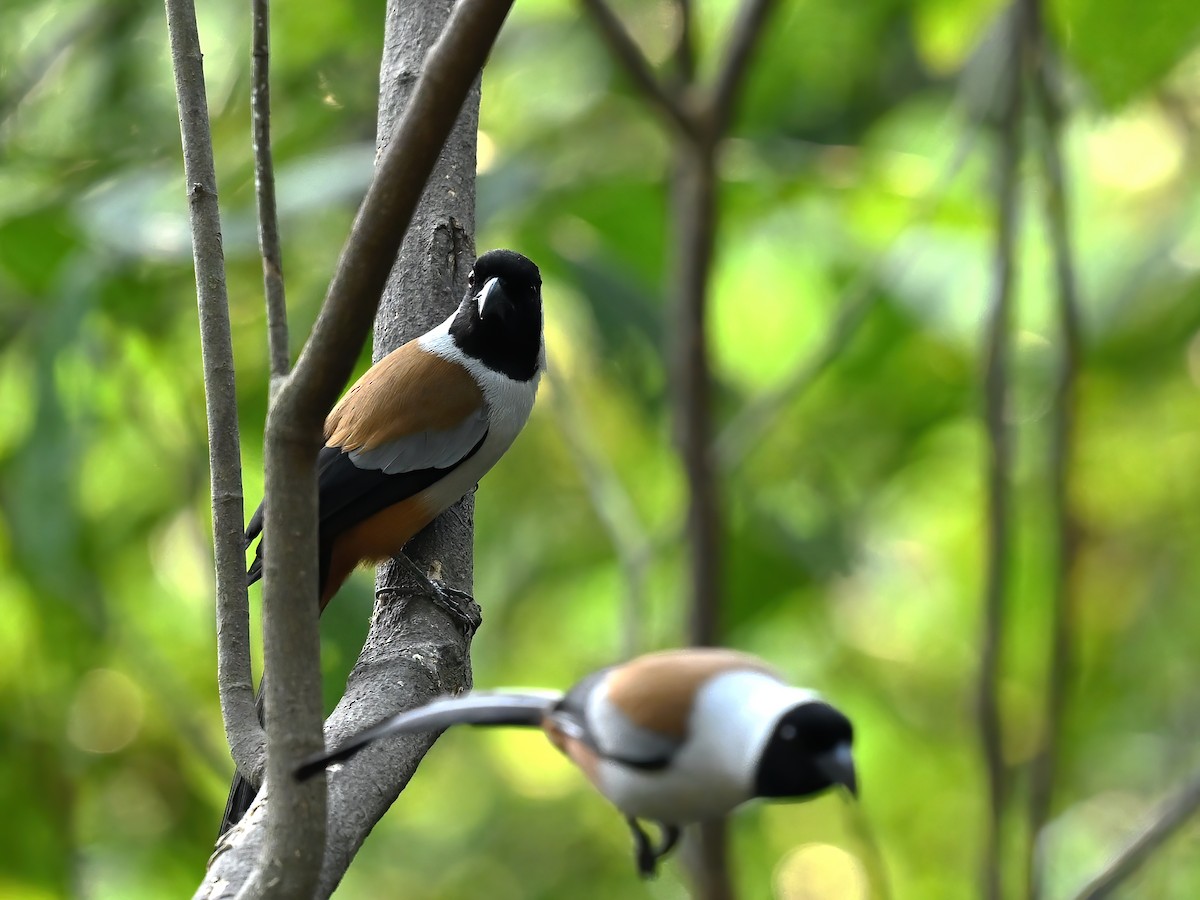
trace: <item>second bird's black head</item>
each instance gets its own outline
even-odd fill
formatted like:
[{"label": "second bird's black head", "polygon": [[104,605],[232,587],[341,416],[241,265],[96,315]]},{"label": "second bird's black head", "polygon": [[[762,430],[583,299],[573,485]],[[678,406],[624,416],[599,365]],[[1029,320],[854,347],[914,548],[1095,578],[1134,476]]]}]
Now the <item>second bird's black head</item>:
[{"label": "second bird's black head", "polygon": [[835,785],[842,785],[857,796],[857,783],[851,750],[853,731],[849,718],[826,703],[812,700],[792,707],[777,722],[760,757],[755,786],[757,796],[767,798],[801,798],[818,793]]},{"label": "second bird's black head", "polygon": [[541,364],[542,327],[541,277],[537,266],[525,256],[509,250],[492,250],[479,257],[469,276],[467,292],[450,327],[450,333],[456,345],[466,354],[479,360],[491,369],[518,381],[529,381],[538,373]]}]

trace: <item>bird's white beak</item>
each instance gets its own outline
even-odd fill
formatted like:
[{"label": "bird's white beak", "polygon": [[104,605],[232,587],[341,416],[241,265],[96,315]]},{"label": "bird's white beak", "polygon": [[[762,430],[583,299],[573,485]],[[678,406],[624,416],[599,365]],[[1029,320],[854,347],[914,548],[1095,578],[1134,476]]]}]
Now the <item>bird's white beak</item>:
[{"label": "bird's white beak", "polygon": [[480,317],[484,316],[486,304],[490,295],[498,288],[499,282],[499,277],[492,277],[487,281],[476,295],[476,300]]}]

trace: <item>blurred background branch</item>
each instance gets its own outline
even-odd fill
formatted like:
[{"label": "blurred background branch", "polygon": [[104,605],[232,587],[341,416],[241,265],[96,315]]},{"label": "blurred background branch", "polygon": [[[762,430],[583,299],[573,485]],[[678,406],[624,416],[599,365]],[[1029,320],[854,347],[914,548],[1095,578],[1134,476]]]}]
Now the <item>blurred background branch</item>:
[{"label": "blurred background branch", "polygon": [[[670,171],[668,296],[671,313],[667,323],[670,392],[676,445],[683,463],[687,486],[686,541],[689,564],[689,607],[688,642],[708,647],[726,640],[721,623],[723,529],[713,441],[713,383],[708,349],[709,297],[718,222],[719,150],[732,121],[736,100],[773,4],[768,0],[746,0],[738,7],[714,83],[708,88],[696,79],[692,0],[676,0],[676,31],[673,52],[677,93],[670,94],[649,62],[604,0],[584,0],[584,6],[615,58],[649,104],[672,125]],[[689,860],[698,898],[721,900],[735,895],[724,822],[705,822],[698,828],[698,846],[684,857]]]},{"label": "blurred background branch", "polygon": [[[694,121],[684,109],[679,97],[664,86],[648,61],[620,20],[605,0],[581,0],[583,6],[614,58],[653,111],[662,117],[667,124],[686,134],[694,128]],[[680,12],[682,21],[687,21],[687,12]],[[682,0],[680,8],[686,9],[686,0]],[[681,28],[681,35],[687,34],[686,28]]]},{"label": "blurred background branch", "polygon": [[1049,639],[1046,650],[1047,674],[1040,746],[1031,761],[1027,865],[1030,897],[1042,897],[1047,889],[1044,857],[1039,851],[1040,839],[1049,818],[1062,759],[1069,689],[1075,672],[1079,622],[1075,586],[1078,579],[1079,537],[1080,529],[1071,494],[1076,464],[1077,387],[1082,342],[1078,280],[1076,272],[1069,207],[1068,178],[1062,159],[1063,112],[1060,108],[1058,78],[1054,52],[1045,30],[1045,12],[1039,0],[1031,0],[1028,75],[1033,107],[1038,120],[1039,156],[1044,174],[1044,214],[1052,258],[1058,322],[1056,372],[1047,470],[1050,478],[1054,540]]},{"label": "blurred background branch", "polygon": [[8,119],[16,114],[24,100],[41,86],[52,72],[62,63],[65,56],[76,50],[108,25],[115,17],[111,9],[100,6],[89,6],[70,18],[58,32],[48,39],[38,43],[19,68],[6,72],[4,89],[0,92],[0,135]]},{"label": "blurred background branch", "polygon": [[1022,71],[1027,50],[1027,17],[1030,12],[1027,0],[1016,0],[1007,14],[1003,63],[996,71],[1000,80],[994,171],[995,211],[995,238],[990,301],[983,333],[983,422],[986,435],[986,547],[983,571],[982,627],[976,703],[986,778],[988,805],[981,868],[981,895],[991,900],[1005,897],[1003,857],[1005,817],[1010,791],[1002,701],[1002,687],[1010,569],[1015,517],[1012,510],[1012,437],[1009,424],[1011,391],[1010,378],[1020,205],[1020,166],[1022,154]]}]

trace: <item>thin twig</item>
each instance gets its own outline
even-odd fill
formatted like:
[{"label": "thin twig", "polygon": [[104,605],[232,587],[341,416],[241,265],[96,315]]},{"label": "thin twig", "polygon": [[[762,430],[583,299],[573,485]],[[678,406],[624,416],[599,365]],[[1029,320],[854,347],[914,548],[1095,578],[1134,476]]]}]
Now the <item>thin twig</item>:
[{"label": "thin twig", "polygon": [[738,93],[745,79],[745,74],[759,39],[765,30],[765,24],[775,0],[746,0],[740,6],[732,28],[732,33],[726,44],[722,60],[712,89],[708,108],[712,127],[716,133],[723,134],[729,126]]},{"label": "thin twig", "polygon": [[693,7],[690,0],[676,0],[675,4],[679,19],[679,28],[673,54],[674,66],[679,89],[684,89],[694,82],[696,68]]},{"label": "thin twig", "polygon": [[1073,586],[1078,550],[1078,525],[1070,494],[1070,475],[1074,457],[1077,377],[1081,350],[1080,302],[1072,248],[1066,181],[1061,143],[1062,115],[1051,79],[1047,46],[1038,0],[1032,0],[1030,14],[1033,95],[1042,121],[1041,156],[1046,179],[1044,212],[1053,256],[1058,299],[1059,339],[1060,344],[1050,454],[1056,559],[1047,686],[1041,747],[1031,762],[1028,848],[1029,896],[1039,898],[1046,884],[1041,872],[1043,861],[1038,850],[1039,838],[1049,818],[1055,779],[1060,761],[1062,731],[1070,679],[1073,669],[1077,611]]},{"label": "thin twig", "polygon": [[668,91],[654,71],[649,62],[605,0],[581,0],[584,9],[592,18],[611,53],[652,108],[657,111],[668,124],[685,135],[693,134],[696,126],[678,98]]},{"label": "thin twig", "polygon": [[380,156],[374,177],[356,217],[312,333],[296,365],[275,396],[266,425],[264,629],[265,668],[273,674],[267,680],[268,780],[271,792],[262,867],[241,891],[244,896],[297,897],[311,891],[321,867],[325,819],[325,786],[323,777],[299,785],[289,775],[299,760],[323,746],[318,633],[315,463],[323,419],[349,375],[367,334],[405,232],[433,166],[511,6],[511,0],[460,0],[454,7],[444,32],[431,50],[397,131]]},{"label": "thin twig", "polygon": [[1012,463],[1010,436],[1006,421],[1006,404],[1009,390],[1008,361],[1011,339],[1012,298],[1016,274],[1016,249],[1019,208],[1019,166],[1022,153],[1020,63],[1024,54],[1023,0],[1016,0],[1009,24],[1010,63],[1000,70],[1006,92],[999,122],[996,167],[996,235],[993,294],[985,325],[984,422],[987,438],[987,531],[983,613],[977,705],[980,733],[988,783],[988,823],[981,872],[983,896],[989,900],[1002,898],[1002,823],[1009,790],[1003,745],[1003,727],[999,693],[1012,523],[1009,497]]},{"label": "thin twig", "polygon": [[287,314],[277,210],[270,128],[269,41],[269,0],[252,0],[252,42],[251,87],[252,138],[255,160],[255,182],[258,217],[258,236],[262,260],[267,323],[271,392],[276,390],[288,373],[290,366]]},{"label": "thin twig", "polygon": [[260,772],[265,738],[255,712],[250,660],[249,621],[243,530],[243,499],[234,366],[214,164],[201,54],[194,8],[190,0],[166,0],[166,10],[180,122],[196,278],[208,426],[216,584],[217,671],[221,710],[227,738],[236,764],[248,773]]},{"label": "thin twig", "polygon": [[779,421],[782,408],[804,395],[845,351],[879,298],[881,281],[885,275],[894,280],[903,276],[920,258],[920,249],[914,249],[898,260],[893,259],[895,249],[907,234],[930,220],[940,207],[950,187],[974,151],[979,129],[973,128],[965,132],[944,168],[927,193],[922,197],[909,221],[899,229],[871,264],[854,277],[837,302],[834,319],[815,349],[773,387],[745,405],[723,428],[716,441],[718,462],[724,471],[736,469]]},{"label": "thin twig", "polygon": [[1160,802],[1146,824],[1130,842],[1110,860],[1103,870],[1094,877],[1074,896],[1073,900],[1099,900],[1112,896],[1115,890],[1130,877],[1185,824],[1200,810],[1200,775],[1194,775],[1192,779],[1174,793]]}]

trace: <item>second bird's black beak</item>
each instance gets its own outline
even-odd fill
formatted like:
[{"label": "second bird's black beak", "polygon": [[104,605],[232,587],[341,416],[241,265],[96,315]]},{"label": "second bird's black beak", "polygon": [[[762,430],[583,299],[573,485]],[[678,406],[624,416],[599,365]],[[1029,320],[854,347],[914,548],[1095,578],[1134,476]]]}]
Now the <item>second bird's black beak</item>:
[{"label": "second bird's black beak", "polygon": [[850,745],[843,743],[815,759],[815,764],[819,771],[826,776],[831,784],[845,786],[853,796],[857,798],[858,794],[857,778]]}]

